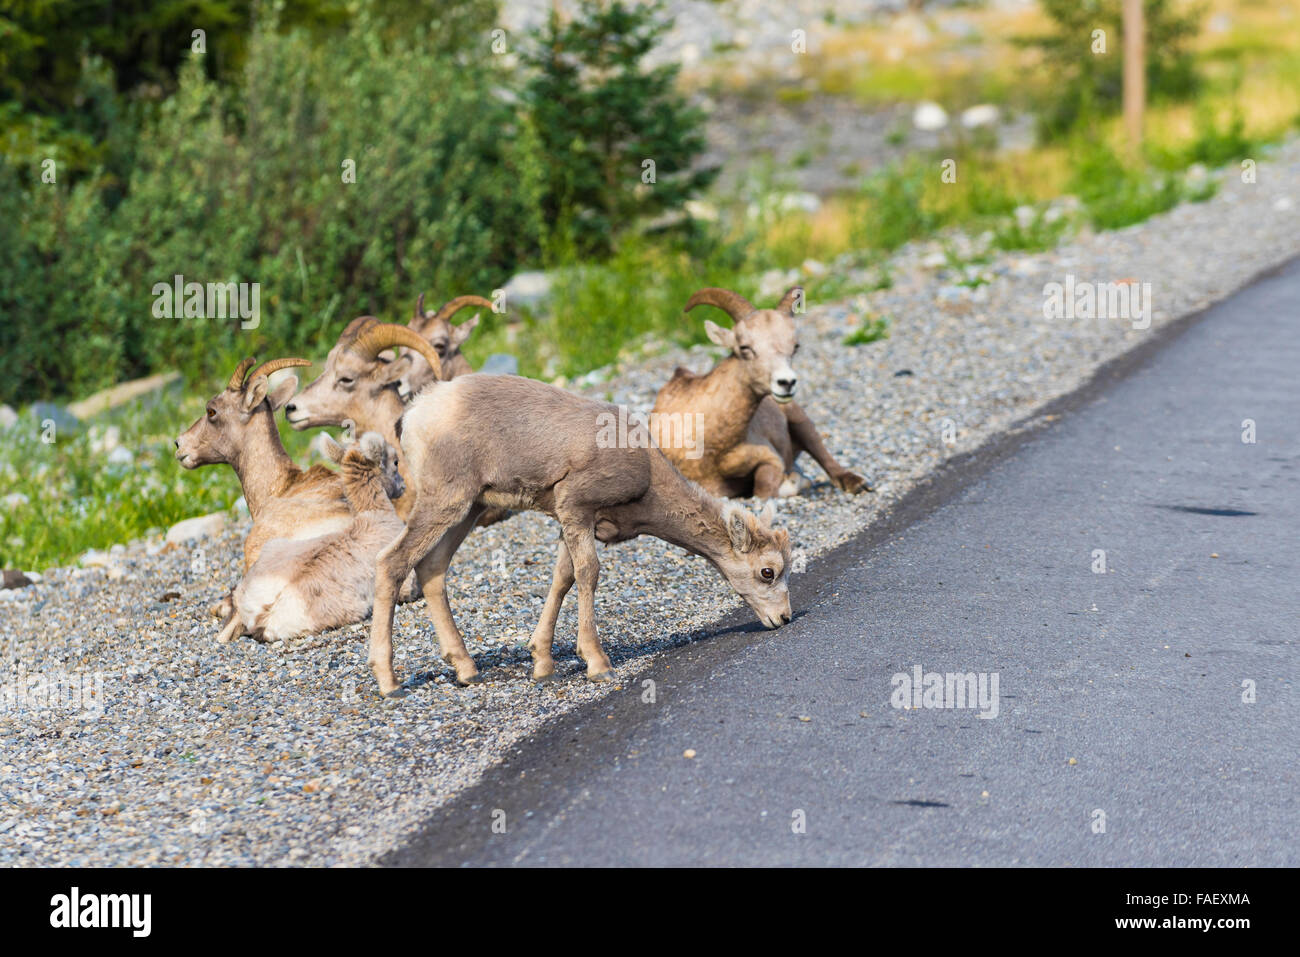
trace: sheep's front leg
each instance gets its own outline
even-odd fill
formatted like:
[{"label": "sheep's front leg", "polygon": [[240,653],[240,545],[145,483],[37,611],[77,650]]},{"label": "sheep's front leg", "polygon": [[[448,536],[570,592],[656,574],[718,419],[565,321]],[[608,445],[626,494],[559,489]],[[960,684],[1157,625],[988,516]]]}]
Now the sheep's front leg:
[{"label": "sheep's front leg", "polygon": [[375,594],[368,654],[368,662],[383,694],[390,695],[399,688],[393,670],[392,630],[396,601],[401,585],[417,564],[464,515],[467,507],[443,508],[432,518],[419,522],[413,520],[399,536],[379,554],[376,571]]},{"label": "sheep's front leg", "polygon": [[536,681],[547,681],[553,677],[555,664],[552,655],[554,632],[563,601],[575,580],[574,567],[569,551],[562,539],[558,548],[552,583],[538,623],[528,644],[534,663],[532,678]]},{"label": "sheep's front leg", "polygon": [[464,643],[463,637],[454,620],[446,594],[446,572],[456,551],[474,525],[483,508],[479,507],[472,510],[457,524],[448,530],[415,568],[426,603],[426,611],[434,623],[441,657],[455,668],[457,682],[462,685],[478,682],[480,678],[478,670]]},{"label": "sheep's front leg", "polygon": [[814,424],[804,410],[793,401],[781,406],[788,424],[796,458],[800,452],[807,451],[827,474],[835,485],[842,490],[854,494],[864,491],[873,491],[864,477],[840,465],[826,447]]},{"label": "sheep's front leg", "polygon": [[578,654],[587,664],[587,679],[595,681],[611,680],[614,676],[612,665],[599,642],[595,618],[595,593],[599,577],[599,565],[591,519],[589,515],[580,523],[564,523],[564,541],[569,551],[578,588],[579,608]]},{"label": "sheep's front leg", "polygon": [[775,497],[784,479],[784,460],[770,445],[747,442],[737,446],[724,455],[719,462],[719,470],[724,476],[737,478],[753,476],[753,496],[761,498]]}]

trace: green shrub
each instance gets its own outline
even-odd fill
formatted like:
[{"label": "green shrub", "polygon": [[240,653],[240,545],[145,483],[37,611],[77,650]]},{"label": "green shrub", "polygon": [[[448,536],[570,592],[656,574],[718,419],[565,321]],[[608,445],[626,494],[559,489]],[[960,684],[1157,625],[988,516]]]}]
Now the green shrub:
[{"label": "green shrub", "polygon": [[[364,313],[404,320],[421,289],[436,298],[471,291],[486,294],[542,249],[541,156],[533,131],[496,91],[496,57],[429,55],[438,42],[428,31],[413,31],[390,42],[363,16],[344,35],[324,46],[302,31],[279,32],[270,24],[259,25],[248,41],[247,63],[237,90],[224,91],[194,59],[182,71],[179,88],[142,132],[125,199],[111,212],[98,194],[103,179],[52,185],[28,181],[10,164],[0,164],[0,211],[19,226],[0,237],[0,315],[13,316],[17,343],[0,356],[0,400],[71,394],[162,368],[179,368],[190,376],[224,375],[236,354],[323,353],[347,320]],[[196,282],[254,282],[260,284],[261,326],[245,331],[237,320],[156,318],[153,288],[178,274]],[[343,181],[346,162],[355,162],[355,182]]]},{"label": "green shrub", "polygon": [[[580,0],[571,20],[561,22],[553,16],[523,55],[532,72],[524,91],[546,158],[544,207],[548,219],[562,231],[564,244],[581,255],[610,253],[615,237],[641,219],[677,209],[715,178],[716,170],[692,170],[692,162],[705,147],[702,111],[689,105],[675,87],[677,66],[645,67],[642,62],[668,27],[661,2],[637,6],[620,0]],[[653,178],[650,182],[646,161],[653,161]]]},{"label": "green shrub", "polygon": [[[1040,0],[1040,5],[1056,28],[1049,34],[1021,40],[1041,49],[1047,95],[1039,107],[1039,132],[1046,139],[1065,136],[1095,111],[1110,113],[1119,109],[1122,98],[1122,0]],[[1201,82],[1189,43],[1198,34],[1203,8],[1183,6],[1174,0],[1144,0],[1147,93],[1152,99],[1183,99],[1195,93]],[[1093,53],[1093,34],[1097,29],[1105,32],[1106,53]]]}]

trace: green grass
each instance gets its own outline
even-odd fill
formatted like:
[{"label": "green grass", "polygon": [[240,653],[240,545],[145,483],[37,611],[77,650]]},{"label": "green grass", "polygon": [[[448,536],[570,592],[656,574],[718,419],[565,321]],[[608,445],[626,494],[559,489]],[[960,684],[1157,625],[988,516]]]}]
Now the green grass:
[{"label": "green grass", "polygon": [[888,317],[881,316],[879,317],[867,317],[851,332],[843,338],[842,343],[847,346],[860,346],[888,338],[891,322]]}]

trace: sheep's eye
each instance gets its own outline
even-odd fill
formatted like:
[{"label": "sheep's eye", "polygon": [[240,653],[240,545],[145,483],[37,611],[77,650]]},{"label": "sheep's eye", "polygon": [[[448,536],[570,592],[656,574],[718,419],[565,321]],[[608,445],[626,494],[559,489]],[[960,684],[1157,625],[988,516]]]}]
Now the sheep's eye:
[{"label": "sheep's eye", "polygon": [[338,383],[343,386],[351,386],[355,379],[348,377],[341,377],[338,379]]},{"label": "sheep's eye", "polygon": [[206,411],[206,415],[208,420],[214,420],[216,416],[216,409],[209,407]]},{"label": "sheep's eye", "polygon": [[795,344],[793,351],[794,355],[798,353],[800,348],[799,344]]},{"label": "sheep's eye", "polygon": [[446,345],[442,343],[439,343],[434,346],[435,350],[439,356],[444,356],[446,352]]},{"label": "sheep's eye", "polygon": [[763,580],[769,582],[773,581],[775,576],[773,569],[769,567],[765,567],[761,569],[760,574]]},{"label": "sheep's eye", "polygon": [[744,359],[752,359],[755,353],[751,347],[742,345],[739,348],[740,357]]}]

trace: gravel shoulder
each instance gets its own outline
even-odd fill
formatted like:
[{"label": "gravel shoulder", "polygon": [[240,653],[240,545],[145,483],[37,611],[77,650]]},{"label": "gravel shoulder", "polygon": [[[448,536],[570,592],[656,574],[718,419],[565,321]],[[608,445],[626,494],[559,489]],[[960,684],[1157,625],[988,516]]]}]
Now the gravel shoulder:
[{"label": "gravel shoulder", "polygon": [[[528,734],[545,731],[548,720],[629,682],[657,652],[710,633],[710,623],[740,604],[711,568],[654,539],[604,549],[599,622],[621,684],[588,686],[573,650],[577,603],[568,602],[556,633],[557,682],[540,690],[528,680],[529,658],[523,647],[548,587],[556,527],[531,513],[471,534],[452,569],[452,604],[486,680],[479,688],[457,689],[436,653],[433,632],[419,604],[398,609],[396,669],[416,687],[408,697],[387,702],[375,697],[365,659],[365,625],[286,644],[217,646],[205,610],[236,578],[242,525],[190,549],[137,542],[111,557],[109,567],[58,571],[33,588],[0,593],[0,638],[11,694],[0,697],[0,862],[9,865],[366,865],[413,834],[423,817],[471,784]],[[814,575],[817,557],[877,520],[945,460],[970,450],[1086,381],[1097,366],[1147,339],[1156,328],[1220,299],[1299,251],[1300,141],[1260,158],[1257,182],[1245,184],[1229,169],[1219,195],[1122,231],[1084,236],[1045,254],[1002,256],[979,268],[989,282],[972,289],[933,267],[937,242],[902,249],[890,267],[896,284],[859,301],[815,305],[802,323],[801,399],[841,461],[871,477],[876,494],[848,498],[830,488],[811,462],[804,467],[818,483],[805,497],[780,503],[781,515]],[[1045,320],[1044,285],[1069,276],[1081,281],[1149,283],[1154,310],[1147,330],[1124,320]],[[675,364],[706,368],[711,352],[671,350],[630,363],[586,391],[646,411]],[[854,349],[839,344],[865,309],[892,317],[891,338]],[[42,696],[41,683],[62,681],[60,696]]]}]

